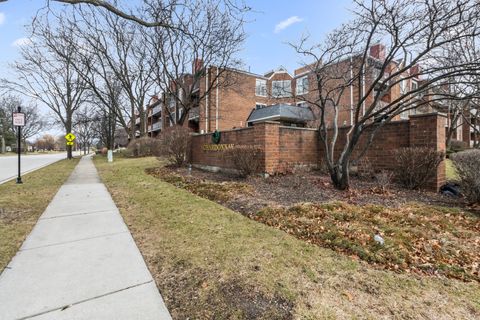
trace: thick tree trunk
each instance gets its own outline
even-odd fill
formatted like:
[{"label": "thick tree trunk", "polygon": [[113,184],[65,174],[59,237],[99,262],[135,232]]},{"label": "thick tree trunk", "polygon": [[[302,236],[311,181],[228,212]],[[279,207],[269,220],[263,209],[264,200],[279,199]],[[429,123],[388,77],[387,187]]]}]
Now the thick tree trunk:
[{"label": "thick tree trunk", "polygon": [[331,175],[332,182],[334,187],[339,190],[348,190],[349,188],[350,179],[349,174],[349,168],[348,162],[343,164],[339,163],[337,167],[334,168],[330,175]]}]

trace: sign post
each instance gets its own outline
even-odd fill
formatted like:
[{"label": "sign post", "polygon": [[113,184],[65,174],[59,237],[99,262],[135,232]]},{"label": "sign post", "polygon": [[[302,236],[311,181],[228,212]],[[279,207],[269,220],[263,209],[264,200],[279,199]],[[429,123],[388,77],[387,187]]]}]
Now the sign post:
[{"label": "sign post", "polygon": [[65,136],[67,148],[72,148],[73,150],[74,141],[76,138],[75,134],[69,133]]},{"label": "sign post", "polygon": [[25,126],[25,114],[21,112],[21,107],[19,106],[16,113],[15,111],[12,116],[13,120],[13,125],[17,127],[17,142],[18,164],[18,175],[16,181],[17,184],[21,184],[23,183],[21,179],[21,130],[22,126]]}]

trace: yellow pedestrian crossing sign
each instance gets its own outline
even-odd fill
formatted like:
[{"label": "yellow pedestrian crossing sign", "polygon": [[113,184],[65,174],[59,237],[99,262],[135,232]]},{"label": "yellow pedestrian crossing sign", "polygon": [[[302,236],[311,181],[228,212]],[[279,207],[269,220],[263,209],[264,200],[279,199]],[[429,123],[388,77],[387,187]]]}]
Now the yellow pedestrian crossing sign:
[{"label": "yellow pedestrian crossing sign", "polygon": [[75,139],[76,138],[74,134],[70,133],[68,133],[65,137],[65,138],[67,141],[68,142],[72,142],[72,144],[70,144],[66,143],[69,145],[73,145],[73,142]]},{"label": "yellow pedestrian crossing sign", "polygon": [[67,141],[67,143],[65,144],[70,145],[74,145],[74,142],[72,141]]}]

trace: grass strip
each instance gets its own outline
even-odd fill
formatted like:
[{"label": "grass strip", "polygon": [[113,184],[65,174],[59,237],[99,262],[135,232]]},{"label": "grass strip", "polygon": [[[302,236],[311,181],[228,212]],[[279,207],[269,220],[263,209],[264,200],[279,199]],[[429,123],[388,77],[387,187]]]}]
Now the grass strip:
[{"label": "grass strip", "polygon": [[43,168],[22,176],[23,184],[16,184],[14,180],[5,183],[0,185],[0,271],[4,269],[12,258],[16,253],[26,237],[30,232],[40,216],[48,205],[60,187],[68,177],[80,159],[75,159],[69,160],[62,160],[52,164]]}]

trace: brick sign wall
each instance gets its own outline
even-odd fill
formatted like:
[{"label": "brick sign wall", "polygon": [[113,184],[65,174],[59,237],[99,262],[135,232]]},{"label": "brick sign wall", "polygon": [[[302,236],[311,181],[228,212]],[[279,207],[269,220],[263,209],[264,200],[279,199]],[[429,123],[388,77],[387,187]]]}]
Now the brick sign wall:
[{"label": "brick sign wall", "polygon": [[[220,144],[226,147],[235,146],[257,146],[263,150],[262,161],[262,171],[271,174],[284,172],[299,165],[317,166],[323,157],[323,146],[320,142],[317,130],[302,128],[284,127],[274,122],[264,122],[251,127],[226,131],[222,131]],[[435,114],[411,116],[410,120],[398,121],[387,124],[377,132],[373,141],[366,154],[369,161],[376,170],[392,169],[395,161],[393,151],[398,148],[427,146],[440,151],[445,151],[445,117]],[[233,164],[221,154],[223,147],[214,148],[204,147],[212,144],[212,134],[200,134],[193,137],[190,163],[198,165],[233,169]],[[437,190],[445,181],[445,165],[443,162],[438,169],[436,177],[432,179],[428,189]],[[338,148],[335,153],[338,155],[344,142],[345,137],[344,132],[351,128],[344,127],[340,129]],[[365,134],[359,143],[355,152],[357,154],[367,142],[368,134]]]}]

